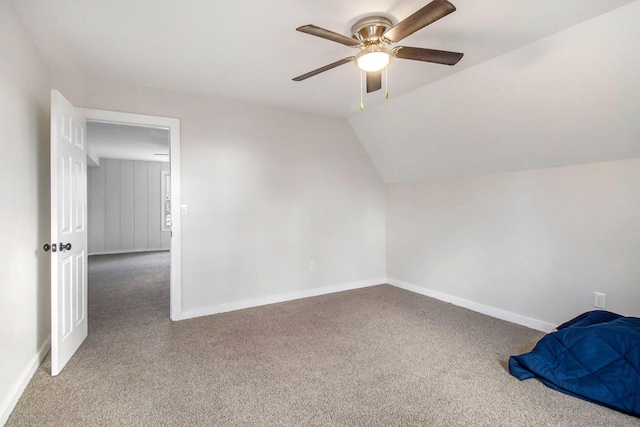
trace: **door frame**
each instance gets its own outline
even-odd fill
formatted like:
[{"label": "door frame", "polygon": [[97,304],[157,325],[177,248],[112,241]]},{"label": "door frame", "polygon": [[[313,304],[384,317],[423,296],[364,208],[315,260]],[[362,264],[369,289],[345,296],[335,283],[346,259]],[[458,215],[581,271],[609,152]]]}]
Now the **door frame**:
[{"label": "door frame", "polygon": [[170,156],[171,184],[171,210],[173,214],[171,219],[170,280],[170,318],[175,321],[183,318],[182,308],[181,281],[181,195],[180,162],[180,119],[131,113],[109,111],[96,109],[80,108],[87,121],[158,128],[169,130],[170,136]]}]

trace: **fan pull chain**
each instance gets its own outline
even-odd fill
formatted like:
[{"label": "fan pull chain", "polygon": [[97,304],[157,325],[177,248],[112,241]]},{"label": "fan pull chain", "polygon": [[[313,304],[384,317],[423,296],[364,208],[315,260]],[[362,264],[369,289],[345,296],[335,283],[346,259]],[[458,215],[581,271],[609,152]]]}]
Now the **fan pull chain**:
[{"label": "fan pull chain", "polygon": [[388,90],[388,66],[384,68],[385,84],[385,99],[388,99],[389,95]]},{"label": "fan pull chain", "polygon": [[364,110],[363,97],[363,77],[364,71],[361,70],[360,73],[360,110]]}]

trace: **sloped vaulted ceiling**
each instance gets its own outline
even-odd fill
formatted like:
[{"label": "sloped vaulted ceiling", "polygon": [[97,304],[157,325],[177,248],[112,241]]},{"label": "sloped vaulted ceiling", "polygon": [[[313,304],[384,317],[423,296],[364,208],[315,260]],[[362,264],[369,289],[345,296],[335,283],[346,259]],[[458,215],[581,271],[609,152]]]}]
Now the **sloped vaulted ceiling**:
[{"label": "sloped vaulted ceiling", "polygon": [[[389,69],[389,101],[379,91],[365,96],[365,112],[359,110],[359,71],[350,63],[299,83],[291,78],[355,53],[348,47],[294,31],[300,25],[313,24],[347,35],[353,23],[370,14],[381,14],[398,22],[426,4],[428,0],[355,0],[347,2],[340,0],[290,0],[230,2],[155,0],[80,2],[73,0],[10,0],[54,75],[62,74],[102,79],[198,95],[205,95],[348,119],[386,182],[576,163],[633,155],[629,140],[632,133],[625,122],[629,96],[638,88],[629,76],[637,69],[638,53],[632,50],[639,33],[628,22],[638,21],[638,0],[520,0],[453,0],[457,11],[403,40],[403,45],[465,52],[463,60],[454,67],[399,60],[393,61]],[[604,117],[594,111],[623,111],[596,127]]]},{"label": "sloped vaulted ceiling", "polygon": [[450,76],[350,118],[350,122],[386,182],[406,181],[560,166],[640,157],[640,101],[640,54],[633,40],[640,40],[640,2],[636,2],[478,65]]}]

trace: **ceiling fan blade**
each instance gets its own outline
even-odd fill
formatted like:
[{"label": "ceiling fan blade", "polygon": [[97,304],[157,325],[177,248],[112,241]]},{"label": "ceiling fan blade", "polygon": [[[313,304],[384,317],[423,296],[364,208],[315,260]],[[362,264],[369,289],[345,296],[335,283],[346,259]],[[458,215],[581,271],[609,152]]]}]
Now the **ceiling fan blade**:
[{"label": "ceiling fan blade", "polygon": [[411,47],[397,47],[391,50],[396,58],[422,61],[447,65],[456,65],[465,54],[454,52],[437,50]]},{"label": "ceiling fan blade", "polygon": [[384,37],[392,42],[396,43],[424,27],[440,19],[456,10],[455,6],[446,0],[434,0],[428,4],[384,33]]},{"label": "ceiling fan blade", "polygon": [[317,69],[297,77],[293,78],[294,81],[301,81],[311,77],[339,66],[350,62],[355,60],[355,56],[351,56],[353,57],[348,57],[330,64]]},{"label": "ceiling fan blade", "polygon": [[305,33],[319,37],[345,45],[353,47],[358,45],[361,43],[359,41],[353,38],[318,27],[314,25],[306,25],[298,28],[295,30]]},{"label": "ceiling fan blade", "polygon": [[374,72],[367,72],[366,77],[366,92],[369,93],[379,90],[382,86],[382,70]]}]

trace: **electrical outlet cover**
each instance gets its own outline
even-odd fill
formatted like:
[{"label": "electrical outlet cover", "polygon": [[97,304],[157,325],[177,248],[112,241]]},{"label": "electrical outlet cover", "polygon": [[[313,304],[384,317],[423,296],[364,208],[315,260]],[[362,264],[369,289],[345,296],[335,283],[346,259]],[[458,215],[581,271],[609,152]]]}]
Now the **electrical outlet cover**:
[{"label": "electrical outlet cover", "polygon": [[606,308],[606,294],[597,292],[594,292],[594,297],[593,306],[599,308]]}]

